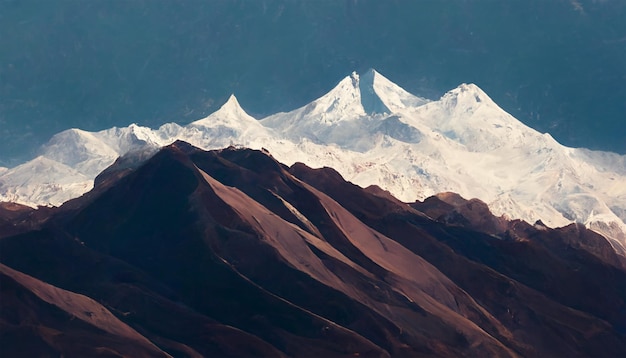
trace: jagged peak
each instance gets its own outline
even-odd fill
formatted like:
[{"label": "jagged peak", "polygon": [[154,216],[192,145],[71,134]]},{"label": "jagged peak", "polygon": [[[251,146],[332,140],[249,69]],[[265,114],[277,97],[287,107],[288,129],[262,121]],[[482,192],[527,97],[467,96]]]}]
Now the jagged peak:
[{"label": "jagged peak", "polygon": [[353,71],[350,76],[350,78],[352,82],[352,86],[356,89],[360,82],[360,75],[355,71]]},{"label": "jagged peak", "polygon": [[135,123],[132,123],[128,128],[130,133],[134,135],[136,138],[140,139],[145,140],[150,137],[151,137],[152,133],[152,129],[151,129],[147,127],[141,126]]},{"label": "jagged peak", "polygon": [[295,111],[301,112],[301,115],[311,118],[317,118],[320,122],[331,123],[346,118],[353,118],[354,116],[365,115],[365,112],[360,104],[361,96],[359,89],[360,76],[356,72],[352,72],[352,74],[343,78],[337,85],[324,95],[318,98],[309,104]]},{"label": "jagged peak", "polygon": [[242,107],[234,94],[231,94],[226,102],[215,112],[212,114],[236,114],[241,116],[244,118],[250,118],[255,119],[247,113]]},{"label": "jagged peak", "polygon": [[225,108],[223,107],[230,108],[235,108],[242,109],[240,104],[238,100],[235,95],[236,94],[231,94],[228,99],[225,103],[221,108]]},{"label": "jagged peak", "polygon": [[[323,114],[334,112],[339,114],[346,113],[352,115],[377,114],[388,113],[393,112],[380,96],[390,89],[393,91],[400,91],[409,94],[373,69],[370,69],[361,75],[354,70],[350,75],[345,77],[332,89],[328,93],[312,102],[315,109],[310,111],[310,113]],[[382,82],[384,84],[376,88],[378,82]]]},{"label": "jagged peak", "polygon": [[361,96],[361,104],[366,113],[371,114],[391,113],[391,111],[381,98],[375,86],[378,78],[383,77],[371,68],[362,75],[358,84]]},{"label": "jagged peak", "polygon": [[[444,122],[453,125],[447,131],[457,132],[461,129],[455,126],[459,123],[467,122],[470,118],[473,118],[472,131],[490,129],[495,129],[512,127],[517,128],[517,133],[523,132],[529,134],[540,136],[540,133],[529,127],[508,113],[490,98],[488,94],[477,85],[472,83],[463,83],[442,96],[440,100],[435,102],[442,109],[447,112],[447,118]],[[491,138],[490,140],[484,139],[483,144],[506,141],[512,144],[513,138],[502,139]],[[482,125],[487,126],[479,129],[476,121],[483,123]],[[519,136],[516,140],[523,140]],[[549,139],[544,136],[544,141]],[[499,133],[498,136],[502,135],[504,133]]]},{"label": "jagged peak", "polygon": [[413,95],[374,69],[370,69],[361,76],[362,90],[362,94],[370,89],[375,93],[376,97],[381,103],[379,107],[374,109],[374,113],[394,113],[399,112],[407,108],[411,108],[418,107],[429,102],[427,99]]},{"label": "jagged peak", "polygon": [[211,114],[209,116],[191,123],[192,125],[209,126],[209,127],[221,122],[227,122],[232,124],[236,122],[252,122],[257,123],[257,120],[246,112],[241,106],[238,100],[234,94],[231,94],[228,99],[218,110]]},{"label": "jagged peak", "polygon": [[454,104],[454,105],[462,103],[467,105],[472,104],[476,104],[497,106],[497,104],[477,85],[473,83],[462,83],[462,84],[444,94],[441,100],[445,103]]},{"label": "jagged peak", "polygon": [[355,71],[341,80],[328,92],[310,103],[291,112],[275,114],[262,119],[261,123],[268,127],[283,130],[296,135],[306,132],[315,132],[344,121],[350,122],[365,116],[377,116],[384,119],[388,114],[399,113],[422,105],[430,101],[411,94],[387,79],[374,69],[368,69],[364,74],[360,74]]}]

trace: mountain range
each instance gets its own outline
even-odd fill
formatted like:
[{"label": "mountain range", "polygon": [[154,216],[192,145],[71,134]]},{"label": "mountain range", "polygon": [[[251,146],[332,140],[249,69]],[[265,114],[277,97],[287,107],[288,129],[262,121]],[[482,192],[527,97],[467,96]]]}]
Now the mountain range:
[{"label": "mountain range", "polygon": [[184,126],[169,122],[156,130],[134,125],[95,132],[72,129],[59,133],[43,146],[35,159],[13,168],[0,170],[0,200],[31,205],[59,205],[90,190],[95,176],[121,156],[126,156],[128,165],[147,158],[161,147],[181,139],[204,149],[222,148],[230,145],[267,150],[278,160],[288,165],[301,161],[312,167],[332,167],[348,180],[362,186],[377,185],[403,201],[412,202],[442,192],[455,192],[467,198],[478,198],[487,203],[496,215],[533,222],[539,220],[551,227],[565,226],[573,222],[581,223],[609,238],[616,251],[623,255],[626,251],[626,156],[563,146],[546,133],[540,133],[526,126],[499,107],[475,84],[463,84],[433,102],[407,92],[373,69],[362,75],[354,73],[344,78],[327,94],[296,110],[275,114],[259,120],[247,115],[233,95],[217,112]]},{"label": "mountain range", "polygon": [[16,0],[0,0],[0,80],[0,166],[14,166],[34,156],[37,148],[57,132],[74,127],[92,131],[135,123],[153,128],[172,121],[185,124],[213,113],[234,92],[246,110],[256,118],[297,108],[326,93],[344,74],[375,68],[411,92],[434,100],[461,82],[477,83],[500,106],[530,127],[549,133],[563,145],[626,153],[626,133],[623,128],[626,105],[626,25],[626,2],[619,0],[552,0],[502,1],[480,0],[448,1],[307,0],[219,1],[188,0],[184,3],[163,0],[90,3],[62,0],[32,6]]},{"label": "mountain range", "polygon": [[187,357],[320,356],[336,357],[447,356],[622,356],[626,351],[626,259],[616,254],[607,240],[578,223],[557,229],[491,215],[486,204],[476,199],[466,200],[454,193],[444,193],[407,205],[377,186],[362,188],[344,180],[338,172],[330,168],[313,169],[300,162],[286,167],[265,151],[232,147],[207,152],[179,140],[142,160],[120,159],[97,176],[93,190],[56,208],[33,208],[13,203],[0,204],[0,323],[0,352],[5,356],[46,356]]}]

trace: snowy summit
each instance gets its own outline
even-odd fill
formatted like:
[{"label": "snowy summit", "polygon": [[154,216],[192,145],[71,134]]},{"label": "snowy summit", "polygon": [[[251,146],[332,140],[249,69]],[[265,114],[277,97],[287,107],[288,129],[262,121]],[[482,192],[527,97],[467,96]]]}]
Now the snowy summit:
[{"label": "snowy summit", "polygon": [[214,114],[184,126],[169,122],[156,130],[135,125],[124,128],[114,128],[94,133],[73,129],[58,134],[40,149],[40,156],[15,168],[0,169],[0,201],[13,201],[30,205],[58,205],[91,189],[95,176],[120,156],[133,151],[158,148],[180,139],[204,149],[215,149],[232,145],[267,149],[278,160],[289,165],[300,161],[312,167],[332,166],[347,179],[361,186],[377,185],[405,201],[412,201],[442,192],[456,192],[464,197],[482,199],[497,214],[533,222],[540,220],[548,226],[563,226],[573,222],[580,222],[610,238],[617,252],[626,253],[626,158],[621,155],[564,147],[547,134],[542,134],[528,127],[500,108],[487,94],[474,84],[462,84],[433,102],[409,93],[374,70],[362,74],[353,73],[343,79],[325,95],[300,108],[258,120],[247,114],[234,95]]}]

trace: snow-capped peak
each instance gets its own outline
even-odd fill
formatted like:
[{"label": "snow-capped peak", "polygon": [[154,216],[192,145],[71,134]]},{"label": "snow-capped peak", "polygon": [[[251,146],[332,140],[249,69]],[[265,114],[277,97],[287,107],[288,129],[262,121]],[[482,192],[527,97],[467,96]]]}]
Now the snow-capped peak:
[{"label": "snow-capped peak", "polygon": [[[384,78],[375,71],[376,70],[371,69],[362,76],[358,82],[361,99],[361,104],[366,114],[378,114],[391,113],[391,111],[381,98],[378,92],[380,92],[380,87],[377,92],[376,83],[380,82],[380,78]],[[390,82],[389,83],[398,88],[400,88]],[[390,86],[389,88],[397,89]]]},{"label": "snow-capped peak", "polygon": [[[165,125],[156,130],[135,125],[92,133],[78,130],[66,131],[53,138],[42,153],[51,161],[37,160],[30,167],[14,168],[0,172],[0,200],[59,204],[70,197],[78,196],[90,188],[83,180],[91,180],[119,155],[148,146],[162,146],[179,139],[205,149],[214,149],[234,145],[268,149],[277,160],[289,165],[298,160],[314,167],[329,166],[339,171],[346,179],[364,187],[374,184],[390,191],[401,200],[410,201],[445,191],[453,191],[465,197],[482,199],[496,213],[533,222],[540,219],[550,226],[562,226],[574,221],[582,222],[613,239],[618,247],[626,247],[626,156],[567,148],[559,144],[551,137],[529,128],[502,109],[482,90],[474,84],[463,84],[431,102],[410,94],[372,69],[363,74],[351,73],[325,95],[305,106],[287,113],[279,113],[258,121],[245,112],[234,95],[216,112],[187,126]],[[68,178],[75,185],[51,176],[55,170]],[[76,172],[69,174],[63,166],[67,166]]]},{"label": "snow-capped peak", "polygon": [[[414,95],[408,92],[382,75],[374,69],[371,69],[361,76],[360,87],[362,99],[362,103],[365,108],[367,113],[398,113],[405,109],[418,107],[429,102],[429,100]],[[372,110],[368,112],[367,107],[371,106],[371,101],[377,101],[381,104],[378,106],[373,106]],[[371,94],[375,98],[370,98]]]},{"label": "snow-capped peak", "polygon": [[242,107],[234,94],[231,94],[228,99],[225,103],[216,113],[223,115],[231,115],[236,117],[240,119],[248,120],[252,120],[256,122],[256,119],[248,114]]},{"label": "snow-capped peak", "polygon": [[72,167],[76,167],[80,163],[93,158],[108,157],[114,158],[119,154],[103,142],[93,133],[74,128],[59,133],[52,137],[52,139],[42,147],[41,154],[48,158]]},{"label": "snow-capped peak", "polygon": [[302,117],[315,118],[322,123],[330,124],[348,117],[352,118],[356,115],[364,115],[366,114],[361,104],[361,94],[359,89],[360,77],[355,71],[351,75],[346,77],[335,86],[331,91],[302,108]]},{"label": "snow-capped peak", "polygon": [[250,124],[248,123],[256,123],[257,121],[254,117],[250,116],[242,107],[233,93],[229,98],[218,110],[207,117],[191,123],[192,126],[214,127],[217,125],[228,125],[230,126],[235,125],[239,126],[240,125],[245,126]]},{"label": "snow-capped peak", "polygon": [[316,116],[321,122],[330,124],[348,118],[364,115],[387,114],[399,112],[407,108],[417,107],[428,102],[428,100],[412,95],[373,69],[370,69],[360,76],[356,71],[346,77],[325,95],[317,99],[301,109],[309,118]]},{"label": "snow-capped peak", "polygon": [[440,99],[447,108],[456,108],[460,107],[465,108],[470,108],[478,106],[494,106],[499,108],[487,94],[478,86],[472,83],[467,84],[463,83],[456,88],[449,91]]},{"label": "snow-capped peak", "polygon": [[350,79],[351,77],[353,87],[356,89],[359,83],[360,77],[360,75],[355,71],[353,71],[350,76]]},{"label": "snow-capped peak", "polygon": [[428,100],[412,95],[371,68],[361,75],[355,72],[341,80],[337,85],[326,94],[305,106],[290,112],[273,115],[261,120],[263,125],[280,130],[290,137],[317,136],[343,122],[352,122],[364,117],[374,117],[393,114],[418,107],[428,102]]},{"label": "snow-capped peak", "polygon": [[452,140],[463,145],[472,152],[483,152],[506,147],[517,147],[539,145],[544,145],[550,140],[540,133],[525,125],[497,105],[484,91],[474,84],[463,84],[443,95],[440,100],[431,102],[417,108],[408,116],[415,125],[423,125]]},{"label": "snow-capped peak", "polygon": [[[387,79],[376,71],[372,69],[361,75],[355,72],[341,80],[337,85],[326,94],[305,106],[287,113],[279,113],[262,119],[261,123],[265,126],[279,130],[290,138],[311,137],[315,140],[321,140],[328,134],[335,136],[340,135],[338,126],[347,127],[359,126],[373,118],[378,118],[422,105],[428,101],[413,95],[407,92]],[[358,132],[352,132],[353,137],[357,136]]]},{"label": "snow-capped peak", "polygon": [[207,149],[214,149],[231,145],[235,145],[244,146],[257,149],[262,146],[258,143],[274,139],[277,137],[272,130],[263,126],[260,122],[250,115],[243,109],[234,95],[231,95],[227,101],[215,112],[211,114],[207,117],[191,123],[185,127],[166,127],[162,126],[159,130],[159,135],[163,138],[169,137],[170,144],[173,139],[182,139],[196,146]]}]

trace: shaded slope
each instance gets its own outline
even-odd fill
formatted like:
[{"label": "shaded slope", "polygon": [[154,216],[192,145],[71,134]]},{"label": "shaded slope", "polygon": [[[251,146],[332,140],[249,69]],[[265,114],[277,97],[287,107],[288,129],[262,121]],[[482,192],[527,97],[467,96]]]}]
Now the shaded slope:
[{"label": "shaded slope", "polygon": [[0,264],[1,294],[2,308],[1,312],[2,332],[1,344],[3,354],[10,356],[35,356],[59,354],[93,356],[162,357],[170,356],[160,350],[151,342],[115,317],[104,307],[88,297],[60,289]]},{"label": "shaded slope", "polygon": [[[181,283],[178,277],[229,277],[223,270],[220,253],[224,251],[230,254],[230,262],[262,262],[264,267],[279,266],[273,279],[279,282],[290,282],[279,278],[295,274],[304,285],[323,290],[340,302],[338,306],[351,312],[352,317],[371,316],[369,324],[360,323],[361,327],[390,327],[397,332],[394,322],[388,323],[360,302],[364,293],[352,287],[344,287],[341,280],[328,272],[301,237],[307,236],[273,215],[247,197],[221,186],[206,175],[194,169],[184,155],[185,148],[174,147],[160,153],[134,175],[129,175],[125,181],[131,186],[123,190],[145,198],[145,205],[137,208],[127,205],[119,212],[124,222],[91,211],[93,207],[114,207],[121,204],[101,201],[110,200],[128,201],[129,197],[112,195],[119,185],[94,202],[89,209],[79,214],[73,225],[77,225],[73,235],[91,236],[86,243],[141,267],[167,282],[189,299],[188,304],[246,330],[253,329],[245,316],[254,316],[253,312],[272,311],[267,307],[263,308],[263,302],[269,299],[264,292],[254,294],[243,284],[239,300],[246,298],[243,303],[233,298],[240,284],[235,282],[223,283],[189,279]],[[329,246],[317,238],[318,250],[335,256],[335,260],[354,267],[350,262],[342,258]],[[371,336],[391,350],[400,349],[400,344],[389,340],[385,334],[377,333]],[[450,338],[456,336],[455,329],[445,328],[449,323],[436,322],[441,318],[431,317],[435,325],[449,331]],[[434,343],[443,337],[426,337],[424,349],[433,349],[439,345]],[[202,230],[206,233],[204,241],[212,250],[202,250],[196,230]],[[223,302],[216,302],[214,295],[210,301],[206,294],[217,290],[224,295]],[[195,207],[189,215],[184,198],[192,192],[191,201]],[[201,229],[188,219],[194,216],[193,212],[201,214]],[[140,217],[153,218],[155,227],[137,224],[147,220]],[[408,300],[397,297],[399,307],[409,305]],[[413,335],[413,346],[419,346],[420,339]],[[152,178],[152,185],[145,185],[150,182],[139,178]],[[358,270],[351,275],[366,276]],[[455,342],[444,342],[444,346],[455,345]],[[176,198],[168,198],[169,193],[176,193]],[[173,183],[162,183],[161,180],[173,180]],[[280,321],[273,321],[272,325],[280,325]],[[251,258],[250,247],[255,247]],[[268,332],[257,332],[265,337]],[[308,236],[309,243],[316,239]],[[157,204],[167,202],[167,207]],[[134,180],[142,187],[133,185]],[[92,220],[83,222],[83,217]],[[305,291],[313,294],[313,289]],[[292,312],[290,316],[299,316]]]},{"label": "shaded slope", "polygon": [[[230,148],[207,152],[177,141],[138,167],[119,162],[101,177],[94,191],[57,209],[40,230],[0,239],[0,261],[46,282],[96,299],[122,320],[164,351],[175,356],[464,356],[535,356],[618,355],[626,351],[621,322],[624,305],[623,270],[613,262],[603,260],[601,238],[580,233],[587,244],[561,255],[550,254],[547,238],[514,221],[500,234],[501,221],[491,218],[478,201],[472,204],[478,215],[460,209],[454,217],[449,210],[468,207],[461,199],[435,207],[440,217],[460,218],[446,222],[435,220],[375,187],[362,189],[345,181],[332,169],[313,170],[301,164],[287,168],[262,151]],[[576,232],[534,229],[565,244]],[[591,302],[604,302],[601,308]]]},{"label": "shaded slope", "polygon": [[0,202],[0,237],[14,235],[23,230],[23,226],[34,209],[26,206],[14,203]]},{"label": "shaded slope", "polygon": [[[209,240],[243,237],[250,237],[252,233],[218,225],[215,218],[205,217],[199,222],[201,212],[194,210],[188,197],[192,194],[208,201],[206,205],[220,207],[220,201],[207,197],[210,193],[205,183],[205,194],[199,188],[201,175],[178,148],[173,147],[158,154],[136,172],[127,176],[76,216],[70,225],[73,234],[85,239],[86,245],[119,258],[145,271],[177,292],[179,300],[202,313],[265,338],[278,348],[296,355],[303,355],[306,351],[333,354],[352,348],[365,352],[378,349],[355,334],[340,327],[331,332],[325,332],[322,328],[329,325],[327,321],[277,297],[251,282],[220,257]],[[205,237],[204,230],[215,231],[216,237]],[[217,210],[222,216],[229,211]],[[108,208],[120,208],[112,213]]]},{"label": "shaded slope", "polygon": [[[301,215],[312,219],[308,222],[316,227],[314,231],[324,235],[317,239],[304,231],[296,234],[320,251],[361,274],[365,271],[349,259],[353,256],[377,275],[364,277],[376,290],[346,286],[345,282],[331,279],[333,275],[315,259],[307,262],[305,250],[294,251],[293,257],[306,261],[306,267],[312,269],[311,276],[322,275],[319,280],[372,308],[382,314],[395,324],[410,338],[413,334],[425,341],[442,339],[428,331],[439,331],[441,335],[448,329],[451,338],[460,333],[461,341],[445,343],[452,346],[460,344],[465,339],[475,342],[475,349],[507,354],[505,350],[494,340],[472,324],[468,327],[459,312],[467,309],[481,312],[466,299],[463,293],[431,266],[390,240],[370,229],[341,209],[329,198],[304,184],[294,180],[283,171],[281,185],[273,185],[276,197],[285,193],[285,185],[290,193],[299,192],[309,197],[301,201],[294,200],[295,195],[285,195]],[[231,191],[229,199],[240,215],[251,217],[258,227],[269,234],[267,239],[282,241],[288,237],[285,232],[278,229],[277,217],[259,211],[251,212],[253,206],[258,204],[250,203],[248,207],[237,205],[236,201],[246,197],[239,192],[235,193],[223,186],[220,191]],[[244,150],[231,155],[245,164],[254,164],[251,169],[259,171],[245,174],[251,181],[239,186],[244,189],[267,184],[262,180],[254,180],[254,174],[262,176],[264,165],[254,165],[261,153]],[[457,295],[458,302],[449,307],[439,304],[435,299]],[[285,251],[284,245],[298,245],[292,238],[282,243],[278,250]],[[323,241],[331,239],[343,253],[339,253]],[[315,215],[311,215],[311,205],[323,209]],[[381,301],[380,294],[387,290],[391,297]],[[406,261],[404,266],[395,263],[394,258]],[[409,260],[413,268],[418,270],[406,271]],[[293,297],[291,293],[284,291],[285,297]],[[386,254],[379,250],[381,242]],[[309,300],[302,305],[311,305]],[[418,316],[411,312],[417,310]],[[291,265],[300,265],[298,261]],[[385,303],[384,310],[380,303]],[[275,168],[280,167],[274,162]],[[451,332],[449,326],[454,327]]]},{"label": "shaded slope", "polygon": [[[554,245],[555,252],[569,252],[569,258],[555,257],[545,246],[540,237],[527,236],[523,239],[506,241],[476,231],[481,220],[473,221],[470,227],[444,225],[427,219],[403,203],[390,201],[382,191],[371,189],[357,203],[352,200],[356,192],[362,192],[360,188],[346,182],[332,169],[313,170],[299,164],[291,168],[291,172],[332,196],[364,222],[401,243],[433,264],[469,293],[514,334],[517,341],[527,343],[532,354],[564,355],[589,354],[594,351],[618,355],[625,349],[623,342],[623,319],[626,277],[625,272],[581,249],[574,250],[568,245]],[[556,230],[548,230],[551,235],[563,243],[563,234]],[[384,206],[395,208],[388,210],[377,210]],[[489,223],[485,229],[489,230],[494,227]],[[611,348],[603,347],[610,340]],[[614,332],[607,337],[606,330]],[[570,307],[580,310],[577,314]],[[490,222],[499,222],[493,217]],[[597,305],[599,301],[608,305]],[[604,320],[610,321],[611,328]],[[599,238],[608,246],[605,239]]]}]

